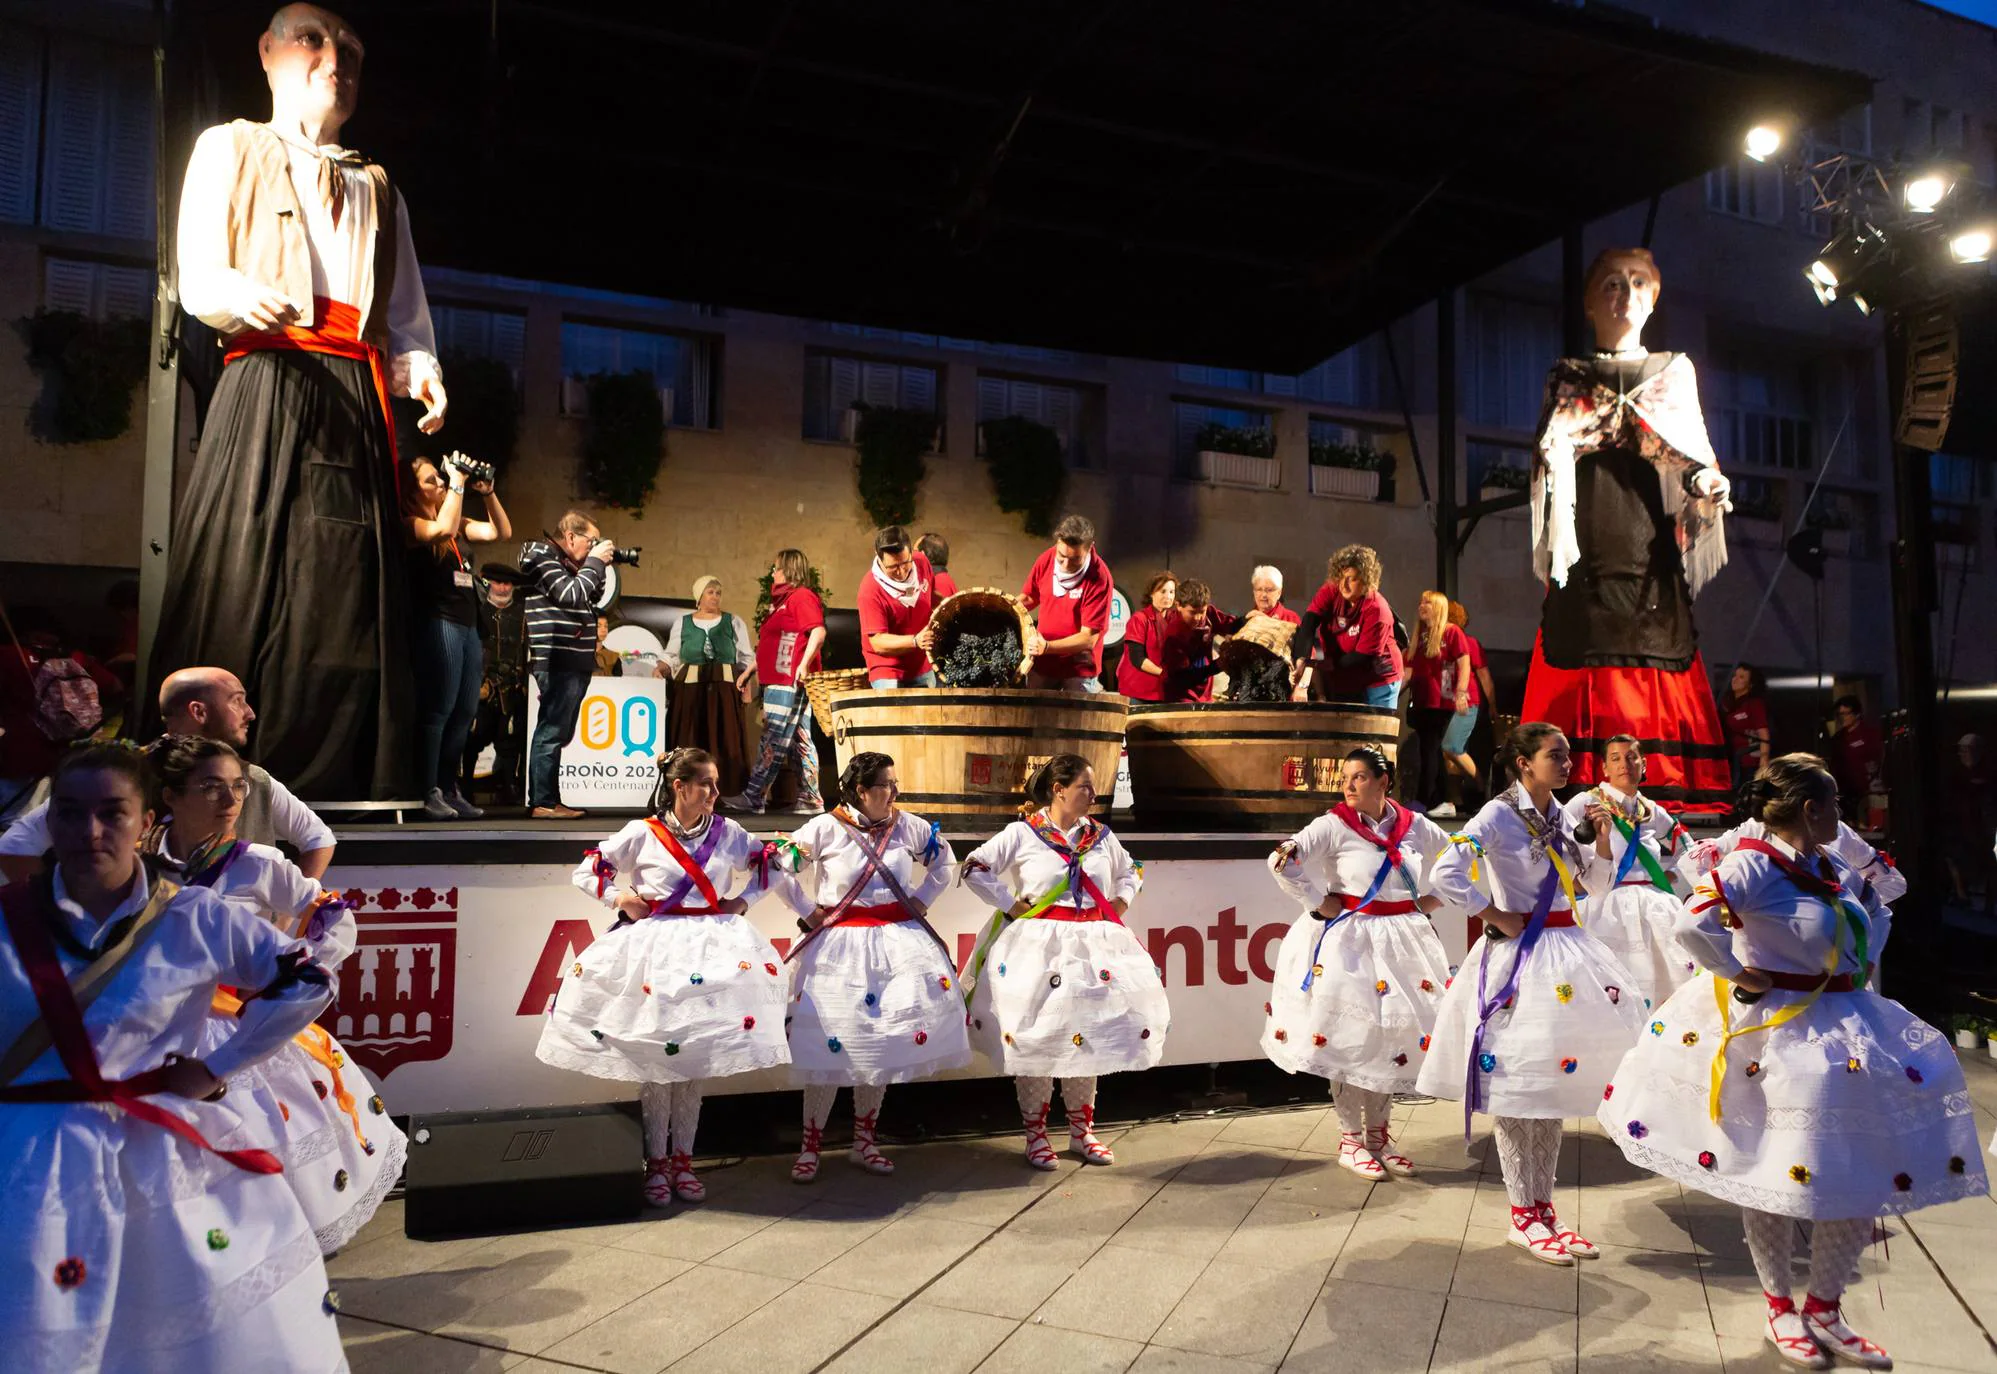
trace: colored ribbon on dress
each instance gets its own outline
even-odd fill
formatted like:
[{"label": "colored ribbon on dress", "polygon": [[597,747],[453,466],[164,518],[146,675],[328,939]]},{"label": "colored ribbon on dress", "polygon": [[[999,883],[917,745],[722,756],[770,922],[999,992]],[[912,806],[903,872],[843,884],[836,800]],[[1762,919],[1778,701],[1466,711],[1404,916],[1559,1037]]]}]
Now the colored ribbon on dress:
[{"label": "colored ribbon on dress", "polygon": [[990,946],[1009,921],[1040,917],[1069,892],[1068,877],[1064,874],[1049,892],[1025,911],[1015,916],[1002,911],[995,911],[978,938],[964,976],[961,980],[964,999],[968,1005],[985,964]]},{"label": "colored ribbon on dress", "polygon": [[1028,828],[1045,844],[1062,858],[1067,867],[1066,890],[1087,898],[1100,908],[1113,911],[1113,906],[1083,869],[1083,860],[1108,831],[1107,827],[1089,817],[1084,817],[1081,838],[1072,844],[1042,813],[1036,813],[1027,820]]},{"label": "colored ribbon on dress", "polygon": [[[912,900],[883,860],[897,827],[899,813],[891,810],[889,818],[877,828],[882,836],[877,846],[869,844],[867,830],[852,819],[843,806],[832,812],[835,819],[852,831],[857,841],[864,867],[853,885],[821,922],[805,933],[786,954],[784,960],[787,964],[824,931],[843,921],[860,894],[874,877],[878,876],[910,918],[920,923],[949,962],[949,946],[929,923],[923,908]],[[932,824],[932,842],[936,827]]]},{"label": "colored ribbon on dress", "polygon": [[689,892],[697,887],[708,906],[708,914],[718,914],[721,900],[704,867],[716,850],[724,823],[721,817],[711,817],[707,832],[691,855],[661,819],[654,815],[646,819],[647,826],[683,870],[683,874],[662,900],[652,904],[652,914],[658,914],[679,907]]},{"label": "colored ribbon on dress", "polygon": [[192,1122],[143,1099],[165,1090],[165,1065],[118,1082],[105,1079],[83,1021],[83,1015],[68,977],[64,974],[47,923],[49,917],[35,901],[25,899],[0,903],[0,910],[57,1054],[70,1078],[0,1088],[0,1103],[102,1103],[115,1106],[134,1118],[164,1128],[181,1139],[251,1173],[280,1174],[283,1166],[273,1154],[262,1149],[220,1150],[209,1143]]},{"label": "colored ribbon on dress", "polygon": [[[356,1101],[345,1085],[341,1072],[345,1065],[345,1057],[335,1049],[335,1043],[326,1029],[315,1022],[293,1037],[293,1042],[315,1062],[327,1071],[330,1091],[336,1104],[350,1120],[356,1137],[370,1154],[373,1150],[363,1130]],[[240,1015],[244,1005],[243,999],[219,987],[211,999],[211,1012],[217,1016],[236,1017]]]},{"label": "colored ribbon on dress", "polygon": [[1410,894],[1418,901],[1421,894],[1405,865],[1400,846],[1412,825],[1412,814],[1403,808],[1397,808],[1392,830],[1386,837],[1380,837],[1346,802],[1332,808],[1332,813],[1363,838],[1384,851],[1383,859],[1367,890],[1355,905],[1348,905],[1338,916],[1320,919],[1323,924],[1314,944],[1300,989],[1307,992],[1313,987],[1322,947],[1332,928],[1350,916],[1361,914],[1378,897],[1390,875],[1398,871]]},{"label": "colored ribbon on dress", "polygon": [[1651,882],[1660,892],[1673,893],[1673,885],[1659,862],[1643,842],[1633,822],[1618,811],[1611,811],[1611,818],[1617,832],[1625,841],[1625,849],[1614,878],[1614,886],[1621,886],[1636,863],[1641,861]]},{"label": "colored ribbon on dress", "polygon": [[1504,1003],[1515,997],[1522,973],[1545,928],[1556,891],[1564,890],[1573,906],[1572,880],[1558,853],[1549,847],[1547,855],[1552,862],[1539,890],[1533,909],[1515,944],[1515,956],[1505,981],[1494,995],[1488,993],[1489,967],[1494,945],[1487,935],[1479,963],[1477,992],[1479,1011],[1469,1050],[1464,1101],[1465,1138],[1470,1136],[1473,1112],[1485,1108],[1485,1095],[1479,1074],[1483,1040],[1491,1019]]},{"label": "colored ribbon on dress", "polygon": [[[1824,902],[1831,914],[1830,946],[1821,978],[1801,1000],[1770,1014],[1765,1020],[1735,1029],[1731,1024],[1732,984],[1715,973],[1714,986],[1722,1032],[1712,1063],[1709,1087],[1709,1118],[1716,1124],[1720,1122],[1728,1051],[1733,1041],[1749,1034],[1769,1032],[1803,1015],[1817,1002],[1831,982],[1842,956],[1841,927],[1850,931],[1857,974],[1854,983],[1861,987],[1869,976],[1869,918],[1847,898],[1841,884],[1811,873],[1763,840],[1743,839],[1737,847],[1765,855],[1805,893]],[[1741,928],[1741,919],[1727,899],[1717,871],[1708,876],[1724,912],[1732,916],[1734,929]]]}]

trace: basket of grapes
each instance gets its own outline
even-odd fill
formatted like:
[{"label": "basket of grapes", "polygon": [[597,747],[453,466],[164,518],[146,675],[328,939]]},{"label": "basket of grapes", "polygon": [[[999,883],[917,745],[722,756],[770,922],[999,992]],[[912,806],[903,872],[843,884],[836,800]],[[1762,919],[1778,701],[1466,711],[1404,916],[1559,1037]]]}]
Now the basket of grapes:
[{"label": "basket of grapes", "polygon": [[928,626],[935,633],[930,655],[940,682],[953,687],[1011,687],[1023,684],[1032,662],[1024,650],[1031,634],[1031,619],[1017,596],[995,588],[974,588],[960,591],[936,606]]},{"label": "basket of grapes", "polygon": [[1280,702],[1289,700],[1291,660],[1289,645],[1296,626],[1256,612],[1249,615],[1235,633],[1222,641],[1217,650],[1218,667],[1228,676],[1227,700],[1238,702]]}]

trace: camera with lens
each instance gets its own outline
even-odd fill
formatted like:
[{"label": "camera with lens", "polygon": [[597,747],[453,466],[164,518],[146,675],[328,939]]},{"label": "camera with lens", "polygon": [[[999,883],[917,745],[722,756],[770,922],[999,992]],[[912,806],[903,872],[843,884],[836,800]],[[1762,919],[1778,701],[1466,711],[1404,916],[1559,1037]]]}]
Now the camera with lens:
[{"label": "camera with lens", "polygon": [[639,566],[642,547],[623,548],[619,547],[613,549],[610,560],[611,565]]},{"label": "camera with lens", "polygon": [[461,476],[467,484],[490,483],[495,479],[495,469],[491,463],[475,459],[461,453],[453,453],[444,460],[445,467]]}]

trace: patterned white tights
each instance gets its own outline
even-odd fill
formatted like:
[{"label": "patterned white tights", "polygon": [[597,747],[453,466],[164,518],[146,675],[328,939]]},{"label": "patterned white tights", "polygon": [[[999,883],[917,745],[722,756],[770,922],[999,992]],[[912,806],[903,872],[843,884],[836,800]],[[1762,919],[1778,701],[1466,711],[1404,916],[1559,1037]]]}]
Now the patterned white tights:
[{"label": "patterned white tights", "polygon": [[[1808,1294],[1833,1303],[1840,1299],[1858,1257],[1873,1235],[1874,1223],[1872,1218],[1817,1220],[1811,1230]],[[1796,1220],[1790,1217],[1743,1208],[1743,1224],[1751,1256],[1765,1293],[1778,1297],[1791,1297],[1792,1265]]]},{"label": "patterned white tights", "polygon": [[[1052,1104],[1053,1082],[1052,1078],[1019,1076],[1015,1080],[1017,1098],[1023,1117],[1034,1117]],[[1094,1106],[1097,1093],[1097,1077],[1065,1077],[1061,1081],[1061,1095],[1065,1110],[1075,1111]]]},{"label": "patterned white tights", "polygon": [[[804,1121],[807,1127],[815,1126],[822,1132],[834,1107],[839,1089],[836,1085],[811,1085],[803,1089]],[[852,1090],[855,1118],[879,1113],[882,1109],[886,1090],[886,1085],[855,1085]]]},{"label": "patterned white tights", "polygon": [[674,1083],[645,1083],[641,1085],[640,1097],[647,1159],[663,1158],[671,1153],[692,1153],[704,1091],[699,1081]]},{"label": "patterned white tights", "polygon": [[1539,1202],[1551,1202],[1563,1126],[1562,1120],[1495,1117],[1493,1132],[1509,1202],[1513,1207],[1530,1207]]},{"label": "patterned white tights", "polygon": [[1386,1093],[1367,1090],[1342,1082],[1332,1081],[1333,1106],[1343,1132],[1350,1134],[1361,1134],[1370,1126],[1388,1124],[1392,1098]]}]

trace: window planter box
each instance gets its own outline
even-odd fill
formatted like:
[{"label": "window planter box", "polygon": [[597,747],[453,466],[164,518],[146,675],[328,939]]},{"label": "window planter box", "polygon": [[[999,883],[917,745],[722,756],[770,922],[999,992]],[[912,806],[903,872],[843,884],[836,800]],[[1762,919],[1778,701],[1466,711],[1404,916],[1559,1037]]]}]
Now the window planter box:
[{"label": "window planter box", "polygon": [[1218,485],[1268,490],[1276,489],[1279,484],[1281,462],[1277,459],[1202,449],[1197,455],[1197,479]]},{"label": "window planter box", "polygon": [[[588,379],[579,377],[564,377],[561,385],[560,412],[564,417],[582,418],[588,415]],[[665,424],[669,427],[673,424],[675,393],[672,387],[663,387],[658,389]]]},{"label": "window planter box", "polygon": [[1382,475],[1379,471],[1314,464],[1309,468],[1310,478],[1309,490],[1312,495],[1327,496],[1360,501],[1376,501],[1379,497]]}]

